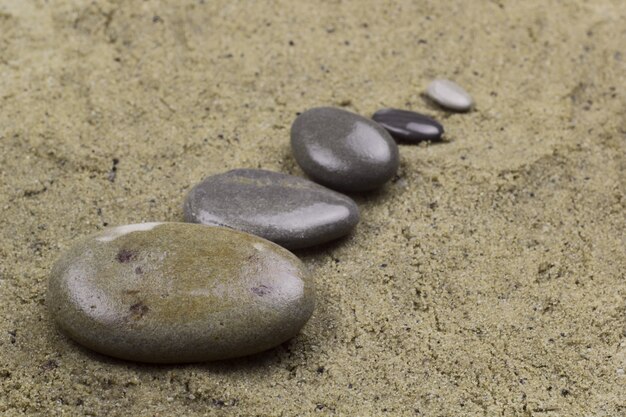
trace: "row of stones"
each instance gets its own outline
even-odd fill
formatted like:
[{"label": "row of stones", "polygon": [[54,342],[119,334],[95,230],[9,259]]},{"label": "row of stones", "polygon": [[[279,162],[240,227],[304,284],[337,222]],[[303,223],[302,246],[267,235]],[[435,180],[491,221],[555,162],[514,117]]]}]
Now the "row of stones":
[{"label": "row of stones", "polygon": [[[53,268],[48,286],[47,303],[53,317],[62,330],[79,343],[98,352],[128,360],[158,363],[181,363],[223,359],[256,353],[277,345],[296,335],[313,313],[315,298],[313,280],[297,257],[287,250],[319,244],[347,234],[359,221],[358,207],[352,199],[322,185],[342,191],[366,191],[381,186],[395,174],[398,166],[398,148],[385,129],[400,140],[436,140],[443,134],[443,127],[433,120],[417,113],[387,109],[377,112],[373,117],[378,123],[340,109],[318,108],[302,113],[292,125],[291,142],[295,158],[306,173],[321,185],[305,179],[271,171],[241,169],[210,177],[190,190],[184,204],[185,223],[147,223],[114,227],[81,239],[62,255]],[[444,105],[445,101],[432,94],[432,98]],[[442,98],[441,86],[433,90]]]},{"label": "row of stones", "polygon": [[[399,141],[412,142],[439,140],[444,132],[443,126],[432,118],[415,112],[393,109],[381,109],[372,116],[373,121],[343,110],[329,107],[308,110],[297,117],[291,129],[291,144],[295,159],[307,175],[315,181],[333,189],[346,192],[360,192],[367,191],[380,187],[395,175],[399,164],[398,149],[392,137]],[[472,97],[459,86],[448,80],[436,80],[428,86],[427,93],[434,101],[447,108],[457,111],[467,111],[473,106]]]},{"label": "row of stones", "polygon": [[[444,129],[442,125],[430,117],[411,111],[392,109],[383,109],[376,112],[371,120],[345,110],[331,107],[321,107],[308,110],[298,116],[291,127],[291,144],[295,159],[306,174],[318,184],[299,177],[262,170],[240,169],[208,177],[189,192],[184,204],[184,217],[187,222],[229,227],[263,237],[289,249],[297,249],[328,242],[349,233],[359,221],[359,209],[352,199],[331,189],[343,192],[362,192],[381,187],[396,174],[399,164],[399,149],[394,139],[404,142],[434,141],[441,139]],[[467,110],[472,104],[472,98],[459,87],[449,81],[438,80],[429,85],[428,92],[442,104],[454,105],[456,110]]]}]

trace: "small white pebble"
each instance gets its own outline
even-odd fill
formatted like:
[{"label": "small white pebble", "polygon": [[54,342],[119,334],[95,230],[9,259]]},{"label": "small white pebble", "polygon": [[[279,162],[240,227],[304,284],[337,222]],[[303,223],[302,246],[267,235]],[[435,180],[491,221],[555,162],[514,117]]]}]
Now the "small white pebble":
[{"label": "small white pebble", "polygon": [[444,79],[437,79],[430,83],[426,90],[427,94],[430,98],[441,106],[448,109],[456,111],[468,111],[473,105],[473,99],[464,89],[452,81]]}]

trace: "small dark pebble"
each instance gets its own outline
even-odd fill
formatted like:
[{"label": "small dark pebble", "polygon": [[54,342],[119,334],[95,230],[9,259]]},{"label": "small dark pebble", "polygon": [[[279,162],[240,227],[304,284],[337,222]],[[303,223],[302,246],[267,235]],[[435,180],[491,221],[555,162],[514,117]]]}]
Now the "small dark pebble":
[{"label": "small dark pebble", "polygon": [[108,174],[108,179],[110,182],[114,182],[116,177],[117,170],[117,166],[119,162],[119,159],[114,157],[112,161],[113,163],[112,167]]},{"label": "small dark pebble", "polygon": [[390,133],[393,138],[399,141],[414,143],[424,141],[436,141],[440,140],[444,132],[443,126],[435,120],[422,114],[410,111],[388,108],[377,111],[371,118],[378,123]]},{"label": "small dark pebble", "polygon": [[41,368],[45,371],[53,370],[54,369],[58,368],[59,365],[58,364],[55,360],[48,360],[41,365]]},{"label": "small dark pebble", "polygon": [[221,408],[225,406],[225,402],[223,400],[215,399],[213,401],[213,405],[219,408]]}]

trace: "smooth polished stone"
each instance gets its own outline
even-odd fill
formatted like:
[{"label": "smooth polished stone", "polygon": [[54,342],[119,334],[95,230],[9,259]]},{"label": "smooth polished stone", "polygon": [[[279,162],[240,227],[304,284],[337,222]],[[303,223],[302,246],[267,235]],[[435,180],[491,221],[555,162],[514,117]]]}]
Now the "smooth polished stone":
[{"label": "smooth polished stone", "polygon": [[186,223],[144,223],[110,228],[79,240],[61,256],[52,269],[46,301],[51,314],[60,328],[75,341],[100,353],[127,360],[157,363],[183,363],[223,359],[252,354],[271,348],[295,336],[310,317],[314,307],[314,286],[303,264],[287,250],[273,243],[255,236],[225,228]]},{"label": "smooth polished stone", "polygon": [[359,211],[355,202],[348,197],[303,178],[259,169],[239,169],[208,177],[198,184],[188,193],[184,205],[184,218],[189,222],[230,227],[263,237],[289,249],[303,248],[331,241],[347,234],[355,227],[359,220]]},{"label": "smooth polished stone", "polygon": [[399,164],[398,148],[391,136],[378,124],[359,115],[341,109],[329,107],[321,107],[308,110],[299,115],[294,122],[291,129],[291,143],[294,157],[305,173],[315,181],[328,187],[345,192],[359,192],[380,188],[396,174]]},{"label": "smooth polished stone", "polygon": [[436,141],[440,140],[444,130],[443,126],[435,120],[422,114],[405,110],[387,108],[377,111],[371,118],[385,128],[396,140],[406,142]]},{"label": "smooth polished stone", "polygon": [[427,89],[427,94],[430,98],[441,106],[448,109],[461,112],[468,111],[473,105],[473,99],[464,89],[457,84],[449,80],[441,79],[437,79],[430,83]]}]

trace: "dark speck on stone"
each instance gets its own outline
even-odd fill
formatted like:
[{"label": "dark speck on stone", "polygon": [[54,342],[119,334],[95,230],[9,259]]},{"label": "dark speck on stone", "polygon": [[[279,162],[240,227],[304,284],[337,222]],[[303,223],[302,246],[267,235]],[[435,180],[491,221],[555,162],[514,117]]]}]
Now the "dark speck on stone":
[{"label": "dark speck on stone", "polygon": [[142,303],[144,302],[139,302],[130,306],[130,311],[133,317],[137,319],[141,318],[149,311],[149,307],[144,304]]},{"label": "dark speck on stone", "polygon": [[121,249],[118,253],[116,257],[117,261],[121,263],[126,263],[135,259],[136,257],[136,253],[132,251],[125,249]]},{"label": "dark speck on stone", "polygon": [[252,288],[252,290],[255,294],[259,296],[263,296],[268,294],[271,292],[271,288],[268,287],[264,285],[260,285],[260,286]]}]

